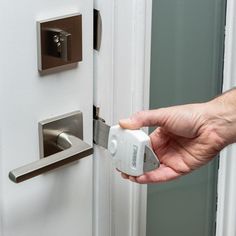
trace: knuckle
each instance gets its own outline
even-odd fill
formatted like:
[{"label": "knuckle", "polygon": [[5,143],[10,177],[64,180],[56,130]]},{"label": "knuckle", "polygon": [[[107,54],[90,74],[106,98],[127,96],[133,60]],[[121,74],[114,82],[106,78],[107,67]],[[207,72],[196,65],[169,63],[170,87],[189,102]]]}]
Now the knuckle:
[{"label": "knuckle", "polygon": [[181,161],[180,161],[176,163],[175,162],[175,166],[174,168],[176,172],[182,175],[183,175],[190,172],[191,170],[191,168],[185,163]]},{"label": "knuckle", "polygon": [[144,124],[143,123],[143,117],[145,117],[145,111],[137,111],[139,112],[135,112],[132,116],[131,119],[140,125]]}]

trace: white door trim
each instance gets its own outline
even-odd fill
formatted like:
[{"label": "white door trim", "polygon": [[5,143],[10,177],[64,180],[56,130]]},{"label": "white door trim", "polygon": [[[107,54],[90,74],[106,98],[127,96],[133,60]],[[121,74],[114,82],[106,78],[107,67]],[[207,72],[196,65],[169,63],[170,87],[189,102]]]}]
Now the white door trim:
[{"label": "white door trim", "polygon": [[[217,215],[216,236],[236,236],[236,187],[235,183],[236,177],[236,145],[232,145],[221,152],[219,172],[218,175],[218,200]],[[226,27],[225,52],[224,75],[223,90],[225,91],[235,86],[236,86],[236,4],[235,0],[228,0],[227,6]]]},{"label": "white door trim", "polygon": [[[100,52],[95,52],[94,63],[95,93],[94,104],[100,107],[100,116],[104,118],[109,125],[116,124],[120,118],[128,117],[135,112],[141,110],[149,108],[149,90],[150,68],[151,34],[151,20],[152,0],[142,1],[144,0],[95,0],[95,8],[100,9],[103,20],[103,35],[101,48]],[[110,158],[102,148],[95,147],[94,174],[94,236],[146,236],[146,204],[147,190],[146,186],[137,185],[121,178],[119,173],[111,166]]]}]

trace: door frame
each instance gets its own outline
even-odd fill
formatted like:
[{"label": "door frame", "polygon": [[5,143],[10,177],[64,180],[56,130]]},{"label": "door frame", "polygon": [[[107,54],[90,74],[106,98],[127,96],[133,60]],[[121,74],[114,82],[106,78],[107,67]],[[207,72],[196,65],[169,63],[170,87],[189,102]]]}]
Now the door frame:
[{"label": "door frame", "polygon": [[[152,9],[152,0],[142,1],[144,0],[124,0],[120,1],[116,0],[95,0],[94,5],[96,9],[100,10],[102,18],[102,44],[99,52],[94,51],[94,104],[100,108],[100,116],[110,125],[116,124],[120,118],[128,117],[135,112],[141,110],[149,108],[150,55],[151,55],[151,31]],[[146,209],[147,185],[139,185],[122,179],[120,175],[111,164],[110,158],[106,151],[99,147],[95,146],[94,163],[94,217],[93,222],[94,236],[118,236],[122,235],[129,236],[146,236]]]},{"label": "door frame", "polygon": [[[220,156],[220,160],[218,176],[218,201],[217,208],[216,231],[216,236],[236,236],[236,227],[235,223],[236,219],[236,188],[235,184],[236,174],[236,161],[235,157],[236,151],[236,145],[231,145],[223,150]],[[233,0],[228,0],[227,7],[226,19],[225,40],[224,72],[223,85],[223,91],[228,90],[236,86],[236,2]]]},{"label": "door frame", "polygon": [[[112,0],[108,4],[106,0],[95,0],[95,8],[105,12],[103,20],[103,31],[109,30],[103,34],[103,44],[100,52],[95,52],[94,59],[95,68],[94,73],[95,93],[94,104],[100,108],[100,116],[104,118],[109,124],[116,124],[119,118],[127,117],[136,111],[149,108],[150,57],[151,51],[151,24],[152,0],[145,1],[141,0],[122,1]],[[125,231],[127,236],[146,236],[146,219],[147,185],[139,185],[122,180],[119,174],[115,172],[109,161],[105,151],[95,146],[94,173],[94,236],[116,236],[123,235]],[[236,160],[234,156],[236,152],[236,146],[232,145],[221,152],[218,176],[218,191],[216,229],[216,236],[235,236],[236,228],[235,222],[236,218],[236,188],[234,182],[236,178]],[[236,3],[232,0],[228,0],[227,6],[226,23],[225,54],[223,88],[224,92],[236,85],[236,52]],[[122,35],[128,35],[130,39],[129,43],[125,42]],[[127,83],[131,83],[132,87],[127,88]],[[123,202],[126,207],[119,211],[122,206]],[[102,70],[105,66],[107,69],[106,73]],[[130,105],[124,107],[124,103]],[[128,74],[133,76],[127,76],[127,70]],[[124,55],[132,55],[127,57]],[[118,94],[122,94],[121,98]]]}]

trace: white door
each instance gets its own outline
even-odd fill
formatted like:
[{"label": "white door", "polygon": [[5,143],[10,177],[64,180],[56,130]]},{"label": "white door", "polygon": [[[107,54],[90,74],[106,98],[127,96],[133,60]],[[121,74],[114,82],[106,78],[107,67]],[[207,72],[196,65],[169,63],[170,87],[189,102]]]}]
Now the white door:
[{"label": "white door", "polygon": [[[101,147],[95,147],[95,155],[83,159],[77,162],[46,173],[18,184],[11,182],[8,177],[9,171],[40,159],[39,149],[38,122],[79,110],[83,113],[83,121],[84,141],[92,146],[92,126],[93,118],[92,113],[93,103],[101,108],[100,115],[111,125],[117,123],[120,118],[129,116],[135,111],[147,108],[148,100],[148,89],[150,57],[151,13],[151,0],[144,1],[140,0],[64,0],[12,1],[2,0],[0,4],[0,23],[1,31],[0,50],[1,54],[0,59],[0,236],[7,236],[118,236],[145,236],[145,208],[146,188],[131,183],[122,179],[111,164],[108,154]],[[83,18],[83,60],[75,67],[44,75],[39,75],[37,61],[37,43],[36,22],[79,12]],[[93,54],[93,4],[101,11],[102,19],[102,42],[100,51]],[[93,75],[93,57],[95,70]],[[95,84],[93,91],[93,76]]]},{"label": "white door", "polygon": [[[1,116],[0,131],[0,161],[0,235],[5,236],[92,236],[92,156],[85,158],[75,163],[41,175],[18,184],[11,182],[8,177],[8,172],[23,165],[39,160],[39,149],[38,122],[50,118],[78,110],[83,112],[84,141],[92,145],[92,116],[93,94],[93,0],[48,0],[33,1],[29,0],[17,1],[1,0],[0,5],[0,26],[2,30],[0,48],[1,53],[0,60],[0,112]],[[83,60],[78,66],[62,71],[41,76],[38,71],[37,58],[37,41],[36,22],[50,18],[58,17],[73,13],[81,13],[83,20]]]}]

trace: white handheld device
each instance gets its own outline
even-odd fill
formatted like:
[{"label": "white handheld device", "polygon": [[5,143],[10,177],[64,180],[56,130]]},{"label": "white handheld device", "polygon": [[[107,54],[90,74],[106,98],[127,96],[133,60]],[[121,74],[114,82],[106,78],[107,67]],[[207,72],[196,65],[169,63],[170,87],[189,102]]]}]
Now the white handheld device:
[{"label": "white handheld device", "polygon": [[100,120],[95,120],[94,126],[95,130],[94,140],[95,144],[102,146],[110,152],[112,160],[114,167],[122,172],[132,176],[139,176],[145,173],[153,170],[159,167],[160,163],[157,157],[153,151],[151,146],[151,142],[149,137],[144,131],[140,130],[133,130],[123,129],[118,125],[110,127]]}]

